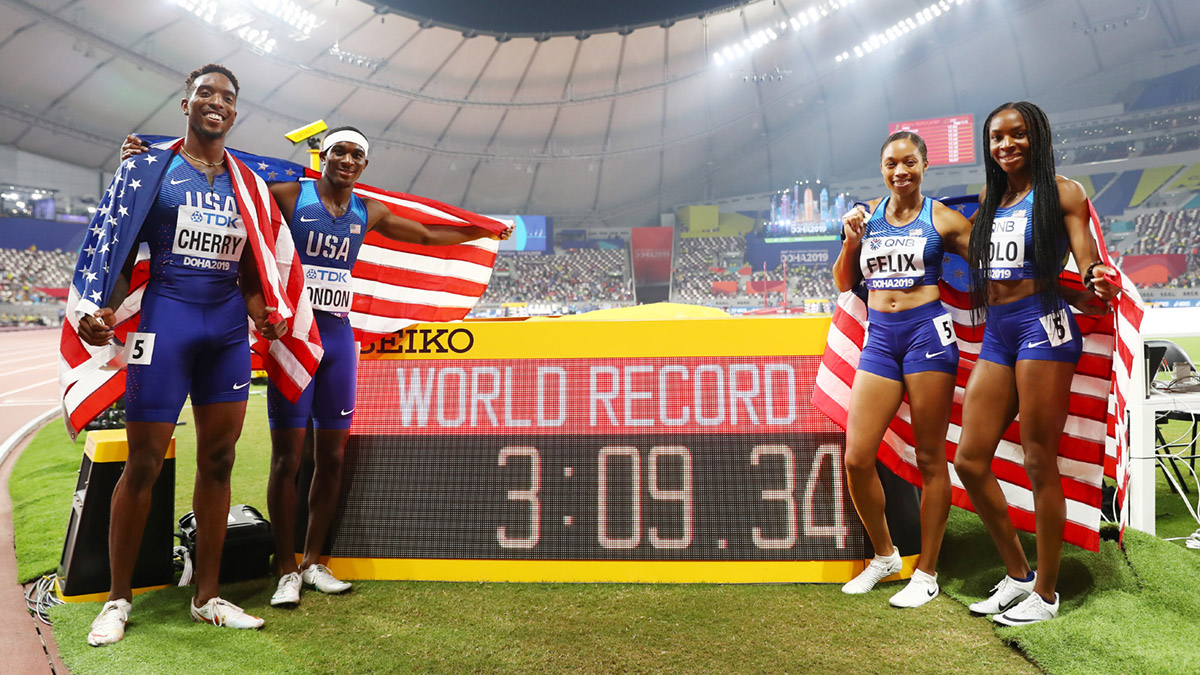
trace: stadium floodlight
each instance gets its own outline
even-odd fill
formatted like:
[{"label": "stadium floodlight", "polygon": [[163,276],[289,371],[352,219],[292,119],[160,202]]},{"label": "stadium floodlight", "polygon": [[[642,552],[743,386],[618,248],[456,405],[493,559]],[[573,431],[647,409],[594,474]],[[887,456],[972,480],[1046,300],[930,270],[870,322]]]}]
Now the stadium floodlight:
[{"label": "stadium floodlight", "polygon": [[[907,34],[918,27],[946,14],[954,7],[964,4],[966,0],[947,0],[938,0],[938,2],[916,12],[913,16],[903,19],[879,32],[872,34],[858,46],[852,48],[859,58],[863,58],[864,53],[871,53]],[[835,56],[835,63],[841,63],[848,59],[848,53],[844,51]]]}]

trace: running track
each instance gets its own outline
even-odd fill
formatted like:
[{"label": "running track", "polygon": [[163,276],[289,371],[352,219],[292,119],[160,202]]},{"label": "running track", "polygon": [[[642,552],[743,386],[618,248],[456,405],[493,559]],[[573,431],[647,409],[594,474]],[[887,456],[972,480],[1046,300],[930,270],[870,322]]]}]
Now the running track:
[{"label": "running track", "polygon": [[[0,446],[29,422],[59,407],[57,371],[59,329],[0,332]],[[3,656],[5,672],[36,674],[65,673],[66,669],[58,659],[50,630],[43,626],[40,631],[37,622],[26,612],[22,586],[16,582],[16,564],[12,540],[11,504],[7,492],[8,476],[20,447],[19,443],[10,457],[0,463],[0,550],[0,607],[0,624],[6,627],[0,631],[0,652]],[[61,426],[61,422],[53,420],[49,424]]]},{"label": "running track", "polygon": [[0,332],[0,443],[31,420],[58,406],[58,389],[57,370],[59,329],[42,329],[25,331]]}]

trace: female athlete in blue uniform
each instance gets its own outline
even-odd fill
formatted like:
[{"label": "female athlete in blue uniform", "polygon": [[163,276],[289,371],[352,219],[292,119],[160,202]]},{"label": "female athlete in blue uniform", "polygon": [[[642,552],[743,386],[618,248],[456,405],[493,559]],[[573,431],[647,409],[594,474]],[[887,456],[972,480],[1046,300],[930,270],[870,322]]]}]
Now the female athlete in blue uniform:
[{"label": "female athlete in blue uniform", "polygon": [[921,180],[928,165],[924,140],[907,130],[890,135],[881,149],[881,171],[891,195],[851,211],[844,216],[844,246],[832,269],[838,289],[846,292],[861,280],[868,290],[868,332],[852,388],[848,413],[845,463],[850,494],[876,553],[866,569],[842,588],[848,594],[866,593],[879,581],[901,570],[902,560],[892,541],[884,513],[885,497],[876,469],[876,456],[888,426],[908,392],[917,464],[922,476],[920,560],[908,585],[889,600],[894,607],[920,607],[937,595],[936,566],[950,505],[951,494],[945,446],[959,357],[951,318],[942,305],[937,284],[944,251],[965,254],[971,225],[961,214],[921,194]]},{"label": "female athlete in blue uniform", "polygon": [[[159,474],[184,400],[191,394],[197,438],[197,468],[193,502],[197,523],[196,588],[190,612],[194,620],[237,628],[260,628],[264,621],[218,597],[218,578],[230,498],[230,474],[244,417],[251,369],[246,317],[248,312],[265,338],[276,339],[286,331],[286,322],[269,325],[266,318],[275,310],[264,306],[256,264],[239,214],[224,153],[224,137],[236,118],[237,80],[225,67],[210,64],[192,72],[185,83],[186,96],[180,104],[189,124],[178,155],[171,155],[154,204],[137,234],[151,249],[150,279],[143,295],[138,330],[127,337],[126,424],[129,456],[113,494],[109,541],[111,584],[108,600],[92,625],[88,640],[94,647],[122,640],[130,608],[132,575],[150,505],[151,490]],[[129,256],[123,281],[107,300],[107,307],[79,320],[79,334],[89,345],[102,346],[111,342],[113,311],[125,298],[133,255]]]},{"label": "female athlete in blue uniform", "polygon": [[[1022,625],[1056,617],[1059,604],[1055,590],[1060,561],[1066,508],[1057,462],[1058,449],[1068,413],[1071,381],[1081,352],[1081,335],[1057,281],[1068,251],[1073,255],[1088,287],[1102,300],[1110,300],[1119,289],[1103,279],[1109,268],[1101,264],[1088,225],[1086,194],[1080,184],[1055,174],[1050,127],[1044,112],[1029,102],[1005,103],[990,113],[984,125],[986,183],[970,243],[973,305],[988,317],[981,352],[966,386],[961,437],[954,462],[955,470],[999,550],[1008,572],[988,599],[969,606],[974,613],[989,614],[1001,625]],[[1020,544],[992,464],[1001,436],[1019,412],[1025,471],[1031,484],[1036,522],[1038,573],[1032,572]]]}]

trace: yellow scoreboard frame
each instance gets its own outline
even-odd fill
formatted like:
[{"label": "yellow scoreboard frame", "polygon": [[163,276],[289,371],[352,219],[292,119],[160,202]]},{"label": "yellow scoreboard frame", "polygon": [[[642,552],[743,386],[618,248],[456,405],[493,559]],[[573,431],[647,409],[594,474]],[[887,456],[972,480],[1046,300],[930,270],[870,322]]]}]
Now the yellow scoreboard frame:
[{"label": "yellow scoreboard frame", "polygon": [[[359,393],[338,514],[327,548],[327,563],[336,576],[353,579],[537,582],[741,583],[846,582],[869,562],[870,548],[845,491],[841,467],[845,436],[811,407],[809,396],[830,323],[829,317],[737,317],[610,319],[588,317],[422,324],[362,349],[359,366]],[[493,493],[489,505],[430,506],[430,502],[474,500],[478,496],[425,490],[461,478],[463,490]],[[431,523],[444,523],[447,535],[400,541]],[[511,437],[518,439],[472,464],[463,457]],[[420,386],[435,410],[412,411]],[[546,381],[561,378],[547,389],[561,399],[543,411]],[[907,555],[899,578],[910,576],[917,555]],[[795,470],[808,456],[813,467],[806,479]],[[755,513],[783,514],[750,527]],[[421,497],[394,498],[411,486]],[[401,460],[391,442],[409,446]],[[795,559],[794,551],[812,551],[811,559]],[[598,444],[597,469],[587,461]],[[705,402],[711,392],[720,403]]]}]

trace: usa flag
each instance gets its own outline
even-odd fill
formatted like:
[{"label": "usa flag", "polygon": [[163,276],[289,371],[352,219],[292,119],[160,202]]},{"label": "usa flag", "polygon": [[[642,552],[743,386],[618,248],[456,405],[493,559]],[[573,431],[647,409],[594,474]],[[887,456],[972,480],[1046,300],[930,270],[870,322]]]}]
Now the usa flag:
[{"label": "usa flag", "polygon": [[[1083,353],[1072,382],[1069,414],[1057,457],[1068,510],[1063,539],[1085,549],[1098,550],[1103,478],[1107,476],[1116,480],[1123,524],[1127,512],[1128,460],[1125,408],[1134,359],[1129,340],[1139,330],[1144,309],[1137,289],[1118,272],[1109,279],[1123,290],[1111,303],[1113,311],[1103,316],[1075,315],[1083,336]],[[814,405],[845,430],[850,393],[863,345],[867,316],[865,298],[849,291],[839,296],[812,399]],[[974,510],[952,464],[961,430],[963,391],[979,354],[984,326],[972,320],[969,295],[943,280],[939,284],[943,304],[953,319],[960,355],[946,454],[952,485],[952,502],[959,507]],[[1032,489],[1024,470],[1018,418],[1006,431],[991,465],[1008,502],[1009,514],[1018,530],[1035,532]],[[899,476],[920,487],[922,481],[916,463],[910,408],[905,400],[885,433],[878,458]],[[1097,215],[1089,202],[1090,227],[1103,263],[1115,270],[1106,248]],[[1070,267],[1060,277],[1061,284],[1076,289],[1083,288],[1078,271]],[[958,206],[972,208],[975,198],[954,199]]]},{"label": "usa flag", "polygon": [[[71,437],[125,393],[123,345],[129,332],[137,329],[142,298],[148,278],[149,251],[144,244],[139,247],[127,297],[115,311],[114,342],[104,347],[92,347],[77,337],[79,319],[107,305],[157,194],[171,158],[183,140],[177,139],[151,148],[149,152],[124,161],[110,184],[90,224],[80,254],[68,296],[66,318],[60,340],[59,380],[65,422]],[[226,150],[225,156],[238,206],[260,277],[266,306],[278,308],[268,319],[273,323],[286,319],[290,330],[284,338],[269,342],[259,336],[253,347],[260,355],[270,377],[285,395],[294,401],[306,387],[323,354],[303,280],[303,272],[289,232],[263,180]]]},{"label": "usa flag", "polygon": [[[350,317],[357,341],[366,344],[419,322],[439,322],[459,320],[467,315],[487,288],[497,256],[498,241],[485,238],[451,246],[426,246],[393,241],[371,231],[366,237],[352,272],[354,296]],[[496,220],[429,198],[386,190],[359,183],[354,190],[357,195],[378,200],[397,215],[426,225],[477,226],[493,233],[500,233],[507,226]],[[320,173],[287,160],[230,150],[266,182],[283,182],[319,178]],[[161,136],[139,135],[156,147],[175,141]]]}]

